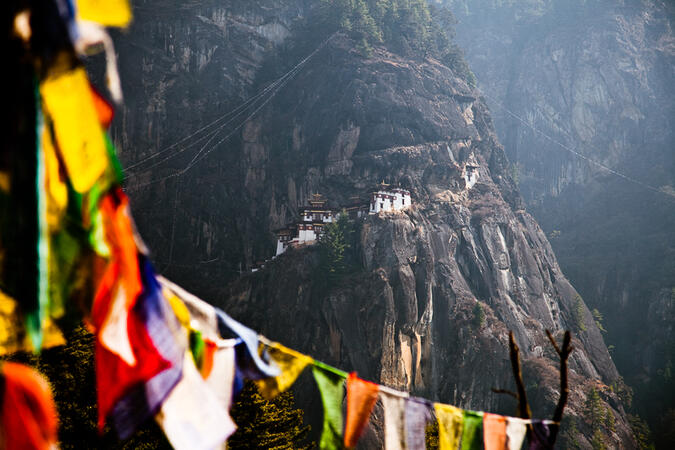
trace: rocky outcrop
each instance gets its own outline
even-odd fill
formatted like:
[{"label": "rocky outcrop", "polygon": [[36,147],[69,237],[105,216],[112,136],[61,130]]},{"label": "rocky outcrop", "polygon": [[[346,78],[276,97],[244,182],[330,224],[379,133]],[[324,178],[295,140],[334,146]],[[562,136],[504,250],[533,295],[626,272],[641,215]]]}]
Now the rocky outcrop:
[{"label": "rocky outcrop", "polygon": [[[671,292],[675,275],[675,224],[674,175],[675,61],[674,10],[671,1],[507,2],[452,0],[448,2],[459,22],[457,36],[490,106],[499,138],[505,147],[529,209],[550,237],[562,268],[589,305],[604,314],[608,342],[614,347],[613,356],[627,382],[636,389],[635,403],[641,416],[650,418],[650,424],[657,434],[673,428],[657,412],[673,407],[674,383],[663,374],[672,363],[673,336],[650,311],[663,309],[663,291]],[[618,172],[619,176],[587,161],[584,156]]]},{"label": "rocky outcrop", "polygon": [[[121,63],[123,72],[135,70],[128,106],[116,122],[115,135],[128,166],[179,141],[172,151],[178,155],[162,162],[163,155],[138,166],[127,185],[141,229],[162,272],[270,337],[340,367],[355,369],[363,377],[459,406],[513,414],[512,401],[493,395],[489,388],[511,386],[506,330],[513,329],[525,360],[536,416],[548,416],[557,398],[557,361],[546,341],[544,330],[586,329],[577,335],[571,363],[573,388],[568,415],[580,417],[586,391],[592,386],[610,386],[619,376],[593,319],[561,271],[545,235],[524,208],[504,152],[495,135],[489,113],[480,93],[435,59],[404,58],[378,46],[365,52],[350,37],[339,33],[307,50],[305,41],[296,42],[291,18],[303,12],[301,2],[287,1],[273,11],[266,2],[253,2],[246,8],[192,5],[162,19],[138,14]],[[254,274],[240,276],[239,269],[271,256],[275,248],[273,230],[293,219],[312,193],[321,192],[336,207],[347,204],[349,197],[369,192],[381,180],[410,190],[415,204],[407,211],[370,216],[358,225],[353,268],[337,282],[323,282],[317,248],[291,249]],[[254,116],[240,118],[215,137],[208,156],[177,177],[200,150],[201,143],[191,148],[180,139],[257,93],[316,48],[312,58]],[[613,446],[631,448],[634,443],[621,402],[609,389],[601,390],[616,419],[616,431],[606,437]],[[582,419],[577,426],[582,444],[588,444],[590,431]],[[248,23],[237,40],[218,33]],[[466,165],[477,166],[477,178],[467,182]],[[177,65],[181,53],[202,64]],[[141,48],[139,42],[167,42],[165,47]],[[274,34],[259,32],[264,24],[273,24]],[[210,84],[207,74],[221,74]]]}]

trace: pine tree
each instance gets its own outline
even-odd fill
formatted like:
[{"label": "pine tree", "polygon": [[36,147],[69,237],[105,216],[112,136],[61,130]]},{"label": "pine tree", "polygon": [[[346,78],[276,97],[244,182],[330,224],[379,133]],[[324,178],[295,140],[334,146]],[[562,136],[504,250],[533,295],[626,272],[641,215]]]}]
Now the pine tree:
[{"label": "pine tree", "polygon": [[44,350],[33,362],[37,369],[47,377],[51,385],[59,417],[59,447],[63,449],[95,448],[102,449],[167,449],[171,448],[160,428],[151,419],[127,441],[120,441],[109,425],[105,427],[103,434],[99,434],[97,427],[97,404],[94,359],[94,337],[81,324],[66,334],[67,345]]},{"label": "pine tree", "polygon": [[595,388],[592,388],[588,393],[584,409],[586,419],[590,424],[593,431],[600,430],[601,427],[605,425],[605,420],[606,412],[599,394]]},{"label": "pine tree", "polygon": [[228,441],[228,449],[308,449],[314,447],[313,443],[307,442],[310,426],[303,424],[303,410],[294,408],[294,398],[290,390],[282,393],[270,401],[266,401],[259,393],[255,385],[251,382],[247,382],[238,400],[233,406],[231,414],[239,429]]},{"label": "pine tree", "polygon": [[576,328],[579,333],[586,331],[586,328],[584,318],[584,308],[583,301],[580,295],[577,294],[574,300],[574,307],[573,311],[574,317],[574,321]]}]

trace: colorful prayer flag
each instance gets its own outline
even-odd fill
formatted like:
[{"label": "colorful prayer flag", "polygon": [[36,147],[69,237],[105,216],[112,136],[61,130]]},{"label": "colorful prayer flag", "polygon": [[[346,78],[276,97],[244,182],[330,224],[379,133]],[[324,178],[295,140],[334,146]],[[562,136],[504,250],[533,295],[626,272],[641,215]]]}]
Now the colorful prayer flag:
[{"label": "colorful prayer flag", "polygon": [[0,410],[1,414],[0,427],[0,448],[7,450],[15,450],[32,449],[47,450],[57,448],[58,439],[57,434],[58,423],[56,411],[49,384],[45,378],[29,367],[21,364],[10,362],[3,362],[0,371],[0,378],[3,382],[0,388]]},{"label": "colorful prayer flag", "polygon": [[482,428],[483,424],[483,412],[478,412],[465,410],[463,413],[463,431],[461,441],[461,450],[481,450],[483,447],[483,432]]},{"label": "colorful prayer flag", "polygon": [[524,419],[512,417],[507,417],[506,422],[506,430],[508,449],[511,450],[520,450],[524,441],[526,435],[528,422]]},{"label": "colorful prayer flag", "polygon": [[179,381],[182,375],[183,356],[186,349],[184,334],[185,334],[168,303],[163,296],[161,287],[156,280],[153,268],[147,258],[141,256],[143,291],[136,303],[134,310],[145,325],[153,344],[162,358],[169,362],[171,366],[162,371],[144,383],[137,384],[122,398],[115,405],[111,414],[113,423],[121,439],[127,439],[145,421],[157,413],[170,392]]},{"label": "colorful prayer flag", "polygon": [[277,377],[262,379],[255,382],[261,395],[268,400],[273,398],[280,393],[288,389],[302,372],[306,366],[313,363],[313,358],[300,353],[286,347],[278,343],[271,343],[266,347],[269,355],[279,368],[281,372]]},{"label": "colorful prayer flag", "polygon": [[100,125],[86,74],[81,66],[67,72],[51,76],[41,83],[40,90],[43,101],[46,116],[53,124],[57,144],[69,175],[69,179],[77,192],[83,193],[89,190],[103,173],[109,164],[103,130]]},{"label": "colorful prayer flag", "polygon": [[344,443],[345,447],[350,448],[355,447],[367,424],[378,396],[379,387],[377,384],[363,380],[357,377],[356,373],[352,371],[347,378],[347,413],[344,437]]},{"label": "colorful prayer flag", "polygon": [[425,435],[427,423],[432,420],[431,407],[431,403],[425,399],[412,397],[408,399],[405,408],[405,431],[407,448],[412,449],[425,448]]},{"label": "colorful prayer flag", "polygon": [[334,369],[315,360],[312,370],[316,382],[320,392],[324,411],[323,426],[319,447],[322,449],[338,449],[342,448],[342,439],[343,423],[342,406],[344,395],[344,388],[345,376]]},{"label": "colorful prayer flag", "polygon": [[554,422],[546,420],[532,420],[532,432],[530,436],[529,450],[553,450],[557,431],[558,424]]},{"label": "colorful prayer flag", "polygon": [[132,18],[131,9],[128,0],[76,0],[77,16],[79,20],[93,21],[105,26],[124,27],[128,26]]},{"label": "colorful prayer flag", "polygon": [[186,351],[183,363],[183,376],[164,402],[155,418],[173,447],[178,450],[211,450],[221,446],[237,428],[225,408],[214,395],[195,367],[192,357]]},{"label": "colorful prayer flag", "polygon": [[443,404],[435,403],[434,406],[439,425],[439,446],[440,450],[457,450],[460,445],[464,423],[463,411],[454,406]]},{"label": "colorful prayer flag", "polygon": [[392,391],[381,386],[379,394],[383,406],[384,418],[384,446],[386,450],[401,450],[406,449],[405,428],[405,420],[406,406],[408,394],[406,393]]},{"label": "colorful prayer flag", "polygon": [[210,372],[205,378],[206,383],[210,388],[221,404],[227,410],[229,410],[232,402],[235,377],[235,351],[236,339],[220,339],[213,343],[215,348],[213,354],[212,363]]},{"label": "colorful prayer flag", "polygon": [[503,450],[507,449],[506,424],[506,417],[495,414],[485,413],[483,419],[483,438],[485,450]]}]

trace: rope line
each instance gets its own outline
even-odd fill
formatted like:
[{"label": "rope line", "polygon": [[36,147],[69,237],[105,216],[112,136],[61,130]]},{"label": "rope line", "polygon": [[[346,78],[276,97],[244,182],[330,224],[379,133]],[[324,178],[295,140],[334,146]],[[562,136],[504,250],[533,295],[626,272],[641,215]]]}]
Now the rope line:
[{"label": "rope line", "polygon": [[[651,191],[665,195],[675,200],[675,194],[665,191],[645,183],[630,176],[609,167],[604,164],[589,157],[569,147],[536,128],[527,121],[522,118],[495,99],[482,91],[482,95],[489,99],[511,116],[535,132],[541,135],[551,142],[584,160],[595,165],[608,172]],[[572,138],[570,135],[565,132],[568,137]]]},{"label": "rope line", "polygon": [[[241,114],[243,110],[226,123],[211,131],[194,143],[189,146],[191,146],[210,136],[208,140],[194,156],[190,162],[182,169],[168,175],[126,188],[125,190],[134,190],[172,178],[181,176],[210,154],[214,150],[223,142],[229,138],[259,112],[263,107],[267,105],[284,86],[299,73],[303,66],[327,44],[329,40],[333,38],[335,33],[322,42],[313,52],[308,55],[289,71],[266,88],[264,92],[272,89],[271,94],[252,112],[229,133],[205,152],[207,146],[217,135],[225,125]],[[185,148],[180,150],[147,168],[145,170],[158,165],[188,149]],[[197,134],[199,130],[178,142],[183,142]],[[165,152],[176,146],[177,143],[161,151]],[[209,126],[214,124],[217,121],[213,121],[212,123],[200,129],[202,131]],[[152,159],[149,156],[146,160]],[[256,97],[260,98],[260,93]],[[255,101],[246,103],[255,103]]]},{"label": "rope line", "polygon": [[[126,167],[128,171],[138,166],[165,153],[219,122],[232,114],[237,113],[234,117],[240,115],[242,111],[248,108],[249,104],[257,102],[257,100],[269,91],[273,89],[297,67],[297,66],[270,84],[254,96],[248,99],[233,110],[229,111],[213,121],[165,148],[134,163]],[[188,148],[202,140],[213,132],[213,130],[193,143],[188,145]],[[142,170],[146,170],[155,167],[165,160],[165,159]],[[180,150],[176,153],[180,153],[184,150]],[[224,124],[225,125],[232,121],[229,121]]]}]

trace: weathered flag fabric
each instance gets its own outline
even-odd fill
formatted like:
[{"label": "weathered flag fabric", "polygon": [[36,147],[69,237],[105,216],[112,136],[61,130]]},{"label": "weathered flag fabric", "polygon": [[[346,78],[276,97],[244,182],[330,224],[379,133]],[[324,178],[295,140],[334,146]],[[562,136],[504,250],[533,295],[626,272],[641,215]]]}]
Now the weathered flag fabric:
[{"label": "weathered flag fabric", "polygon": [[439,448],[442,450],[456,450],[459,448],[462,436],[464,420],[463,411],[455,406],[443,404],[435,403],[434,407],[439,426]]},{"label": "weathered flag fabric", "polygon": [[345,376],[341,375],[331,368],[317,361],[312,368],[313,375],[317,384],[321,396],[324,412],[322,433],[319,444],[320,449],[338,449],[342,448],[343,442],[342,436],[343,432],[343,420],[342,407],[344,396],[344,390]]},{"label": "weathered flag fabric", "polygon": [[2,382],[0,389],[0,448],[7,450],[19,450],[28,449],[47,450],[57,448],[57,433],[58,421],[56,411],[49,384],[46,379],[30,367],[21,364],[10,362],[4,362],[0,368],[0,378]]},{"label": "weathered flag fabric", "polygon": [[483,417],[483,438],[485,450],[503,450],[507,449],[506,422],[506,417],[495,414],[485,413]]},{"label": "weathered flag fabric", "polygon": [[483,447],[483,412],[478,412],[465,410],[463,413],[463,430],[461,442],[461,450],[481,450]]},{"label": "weathered flag fabric", "polygon": [[378,397],[379,387],[377,384],[360,379],[355,372],[351,372],[347,378],[346,388],[347,390],[347,413],[344,437],[344,443],[345,447],[350,448],[355,447],[369,421],[370,416]]},{"label": "weathered flag fabric", "polygon": [[173,447],[178,450],[211,450],[220,446],[235,432],[236,427],[225,407],[215,397],[197,370],[190,354],[186,351],[183,363],[183,376],[164,402],[155,418]]},{"label": "weathered flag fabric", "polygon": [[529,447],[530,450],[553,450],[558,424],[547,420],[532,420],[532,430]]},{"label": "weathered flag fabric", "polygon": [[271,399],[280,393],[285,391],[294,383],[298,376],[302,373],[306,366],[313,363],[313,358],[300,353],[286,347],[278,343],[270,343],[266,349],[269,355],[279,368],[281,373],[277,376],[256,381],[256,384],[261,395],[266,399]]},{"label": "weathered flag fabric", "polygon": [[384,414],[384,446],[386,450],[402,450],[407,448],[405,432],[405,426],[406,404],[408,400],[408,393],[399,392],[391,392],[381,386],[379,394],[380,401],[382,402]]},{"label": "weathered flag fabric", "polygon": [[527,425],[529,422],[524,419],[512,417],[507,417],[506,424],[506,429],[508,449],[511,450],[520,450],[524,441],[527,431]]},{"label": "weathered flag fabric", "polygon": [[425,447],[425,434],[427,423],[432,420],[432,403],[425,399],[414,397],[408,399],[405,408],[405,426],[406,444],[408,449],[416,449]]}]

